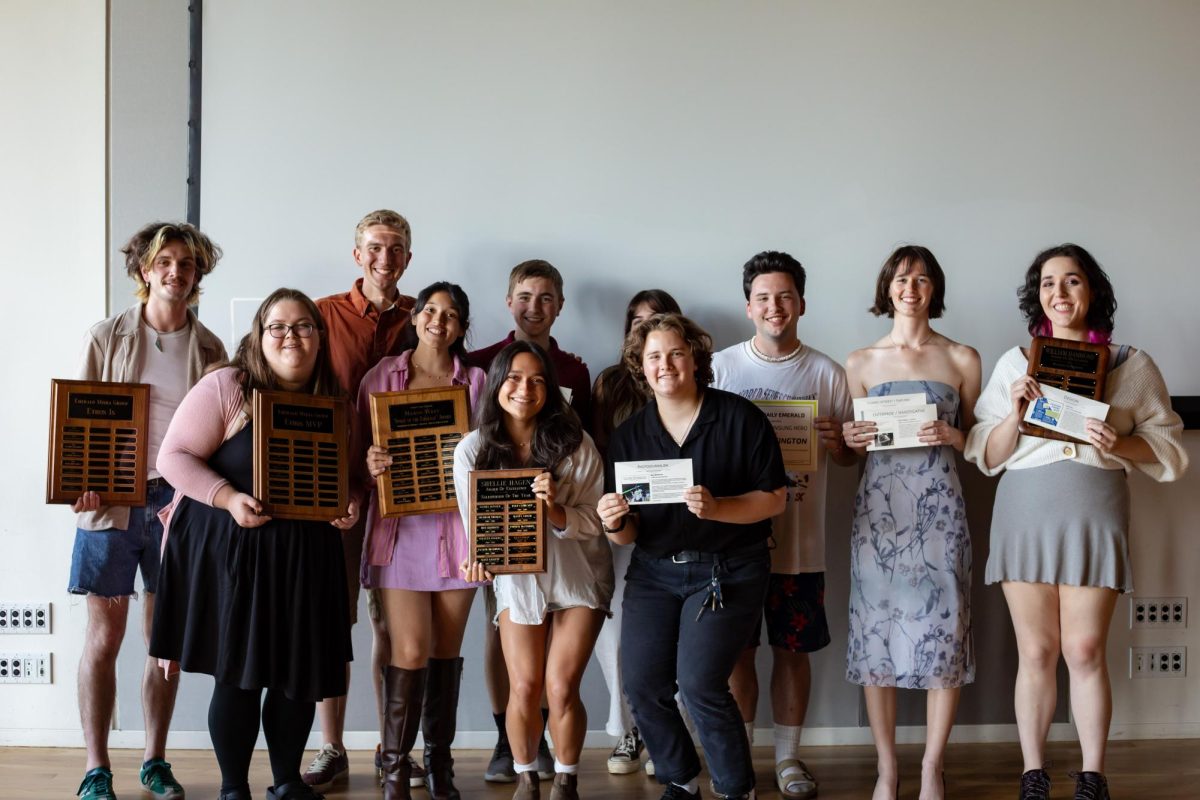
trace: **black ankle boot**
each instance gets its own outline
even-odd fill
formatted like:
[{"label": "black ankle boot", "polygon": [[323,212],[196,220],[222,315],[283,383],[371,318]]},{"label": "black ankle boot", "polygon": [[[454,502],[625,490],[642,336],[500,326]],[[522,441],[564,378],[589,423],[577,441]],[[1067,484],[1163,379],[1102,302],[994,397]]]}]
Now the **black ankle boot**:
[{"label": "black ankle boot", "polygon": [[463,662],[463,658],[445,659],[430,658],[428,662],[421,726],[425,744],[424,749],[425,783],[431,800],[460,800],[461,795],[453,783],[453,761],[451,747],[456,731],[456,721]]},{"label": "black ankle boot", "polygon": [[1037,769],[1024,772],[1021,777],[1019,800],[1049,800],[1050,794],[1050,779],[1048,773],[1043,769]]},{"label": "black ankle boot", "polygon": [[1086,772],[1071,773],[1076,780],[1074,800],[1110,800],[1106,779],[1102,773],[1087,771]]}]

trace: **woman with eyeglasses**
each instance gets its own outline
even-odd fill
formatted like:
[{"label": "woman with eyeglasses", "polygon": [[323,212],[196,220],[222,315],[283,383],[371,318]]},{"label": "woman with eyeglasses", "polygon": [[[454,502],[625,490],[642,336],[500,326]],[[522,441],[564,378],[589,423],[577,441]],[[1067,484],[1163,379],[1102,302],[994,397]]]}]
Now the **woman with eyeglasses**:
[{"label": "woman with eyeglasses", "polygon": [[186,671],[210,674],[216,680],[209,708],[209,729],[221,773],[220,800],[249,800],[248,772],[260,724],[266,736],[274,784],[267,791],[268,800],[310,800],[319,796],[302,781],[299,768],[317,700],[346,692],[346,662],[352,658],[341,533],[357,520],[357,502],[351,500],[344,516],[331,523],[272,519],[252,493],[253,442],[252,393],[256,388],[336,397],[340,390],[328,363],[324,324],[313,302],[300,291],[279,288],[261,304],[231,363],[204,376],[182,401],[163,440],[156,467],[177,490],[173,503],[164,512],[164,550],[149,653]]},{"label": "woman with eyeglasses", "polygon": [[[456,800],[460,795],[453,782],[451,747],[454,738],[463,660],[459,655],[470,610],[478,584],[462,580],[457,569],[467,555],[467,540],[458,511],[381,518],[375,482],[371,481],[361,576],[363,588],[380,590],[380,606],[392,646],[384,677],[382,752],[385,800],[408,800],[412,764],[408,759],[419,725],[424,741],[425,785],[434,800]],[[457,284],[437,281],[417,294],[411,318],[418,344],[396,357],[386,357],[363,376],[356,405],[361,433],[371,431],[371,393],[460,386],[467,386],[470,408],[474,408],[484,387],[484,371],[466,365],[464,340],[470,324],[469,298]],[[387,448],[371,445],[365,461],[371,477],[382,475],[392,464]]]},{"label": "woman with eyeglasses", "polygon": [[497,612],[491,623],[498,625],[511,687],[505,721],[518,780],[513,800],[538,800],[541,796],[537,764],[538,741],[543,731],[540,703],[544,692],[549,702],[549,728],[555,747],[554,778],[548,800],[578,800],[578,765],[586,729],[586,711],[580,696],[581,680],[614,590],[611,551],[601,534],[596,505],[603,485],[603,462],[577,416],[564,399],[548,354],[536,343],[518,340],[503,348],[491,364],[477,419],[478,425],[456,448],[454,466],[456,492],[464,522],[470,519],[470,471],[535,467],[545,470],[531,481],[534,495],[544,503],[549,528],[545,536],[545,573],[491,575],[480,562],[462,564],[464,575],[471,583],[493,579]]}]

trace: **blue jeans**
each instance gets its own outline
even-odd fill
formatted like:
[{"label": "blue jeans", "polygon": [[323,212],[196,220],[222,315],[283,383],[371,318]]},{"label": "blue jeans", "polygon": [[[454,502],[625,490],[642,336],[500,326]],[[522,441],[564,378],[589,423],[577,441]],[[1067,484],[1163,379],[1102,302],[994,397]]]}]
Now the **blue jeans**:
[{"label": "blue jeans", "polygon": [[157,513],[174,498],[174,489],[162,479],[148,486],[146,506],[130,508],[129,527],[125,530],[113,528],[98,531],[76,530],[68,588],[72,594],[93,594],[108,598],[133,596],[135,576],[140,566],[145,592],[156,592],[160,563],[160,554],[163,529]]},{"label": "blue jeans", "polygon": [[[671,557],[655,558],[636,548],[626,577],[621,636],[621,662],[627,697],[640,732],[655,763],[655,774],[660,783],[686,783],[698,775],[702,767],[690,736],[673,698],[677,687],[697,729],[717,793],[739,797],[755,787],[750,749],[740,712],[728,688],[729,677],[761,615],[770,569],[770,554],[765,542],[707,562],[675,563]],[[712,577],[720,581],[723,606],[714,610],[707,604]]]}]

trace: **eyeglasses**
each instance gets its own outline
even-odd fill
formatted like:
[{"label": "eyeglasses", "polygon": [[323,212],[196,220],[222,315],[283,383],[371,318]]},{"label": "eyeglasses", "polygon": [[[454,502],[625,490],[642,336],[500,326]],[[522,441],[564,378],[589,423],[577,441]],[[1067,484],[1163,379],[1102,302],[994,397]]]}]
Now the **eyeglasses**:
[{"label": "eyeglasses", "polygon": [[282,323],[272,323],[265,326],[265,331],[272,337],[278,339],[283,339],[290,331],[300,338],[309,338],[317,328],[312,322],[300,322],[291,325]]}]

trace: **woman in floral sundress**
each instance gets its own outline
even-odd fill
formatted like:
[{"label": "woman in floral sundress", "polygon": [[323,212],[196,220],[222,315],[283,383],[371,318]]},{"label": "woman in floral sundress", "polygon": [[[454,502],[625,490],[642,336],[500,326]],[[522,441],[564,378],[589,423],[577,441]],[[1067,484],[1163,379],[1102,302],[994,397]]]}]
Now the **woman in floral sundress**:
[{"label": "woman in floral sundress", "polygon": [[[890,334],[850,355],[846,369],[852,397],[922,393],[938,414],[920,430],[921,447],[870,452],[855,501],[851,548],[851,572],[847,680],[862,685],[878,758],[878,777],[872,800],[894,800],[898,794],[899,779],[895,744],[896,688],[927,689],[927,733],[921,780],[920,800],[942,800],[945,795],[942,760],[957,706],[960,688],[975,679],[970,627],[971,548],[954,450],[962,450],[980,388],[981,365],[977,351],[934,332],[929,323],[944,311],[944,275],[933,254],[922,246],[906,245],[890,255],[879,274],[873,313],[894,319]],[[846,443],[863,454],[878,429],[873,421],[857,419],[844,424]]]}]

